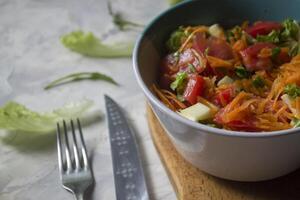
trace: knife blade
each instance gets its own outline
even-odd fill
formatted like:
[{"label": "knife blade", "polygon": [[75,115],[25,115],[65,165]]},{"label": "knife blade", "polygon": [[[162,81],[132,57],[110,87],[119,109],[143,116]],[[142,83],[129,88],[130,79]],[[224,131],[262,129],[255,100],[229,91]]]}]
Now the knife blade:
[{"label": "knife blade", "polygon": [[109,135],[111,148],[113,168],[115,186],[116,198],[118,200],[148,200],[149,196],[147,190],[144,174],[139,156],[137,144],[132,130],[128,124],[127,120],[123,114],[121,109],[118,105],[113,99],[106,95],[105,94],[105,99],[106,109],[108,121]]}]

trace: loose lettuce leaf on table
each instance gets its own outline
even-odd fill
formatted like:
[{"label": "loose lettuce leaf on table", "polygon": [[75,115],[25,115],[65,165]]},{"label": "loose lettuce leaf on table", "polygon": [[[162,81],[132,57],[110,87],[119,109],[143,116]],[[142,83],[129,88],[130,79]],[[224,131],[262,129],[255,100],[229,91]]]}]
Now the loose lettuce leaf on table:
[{"label": "loose lettuce leaf on table", "polygon": [[65,105],[61,108],[52,111],[47,113],[40,113],[33,111],[29,109],[23,105],[13,101],[8,102],[7,104],[0,108],[0,129],[4,129],[10,131],[34,132],[35,133],[46,133],[54,131],[56,127],[56,122],[60,121],[63,119],[67,120],[72,118],[73,119],[80,117],[84,118],[88,117],[87,112],[94,103],[90,100],[83,100],[76,103],[70,103]]},{"label": "loose lettuce leaf on table", "polygon": [[82,31],[75,31],[61,37],[61,41],[63,45],[71,50],[81,54],[84,55],[92,57],[104,57],[108,58],[117,57],[130,57],[134,46],[133,43],[123,43],[109,44],[105,44],[99,39],[94,36],[92,32],[85,33]]}]

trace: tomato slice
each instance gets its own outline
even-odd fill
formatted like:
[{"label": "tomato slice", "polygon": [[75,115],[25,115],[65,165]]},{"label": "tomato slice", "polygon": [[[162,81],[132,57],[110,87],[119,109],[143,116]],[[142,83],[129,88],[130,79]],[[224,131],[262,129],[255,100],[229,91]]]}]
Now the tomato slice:
[{"label": "tomato slice", "polygon": [[240,52],[241,58],[242,56],[243,63],[247,69],[247,70],[251,71],[262,70],[266,70],[271,68],[272,66],[272,62],[271,58],[258,58],[258,55],[262,48],[273,48],[277,47],[273,44],[272,43],[260,42],[261,43],[257,43]]},{"label": "tomato slice", "polygon": [[250,35],[255,38],[258,36],[256,35],[265,35],[269,34],[272,30],[279,30],[283,27],[282,26],[280,23],[276,22],[264,21],[259,21],[261,22],[257,22],[253,25],[247,28],[246,29],[245,31]]},{"label": "tomato slice", "polygon": [[205,83],[205,81],[202,76],[196,75],[195,75],[190,76],[190,77],[184,92],[183,95],[184,99],[189,102],[189,103],[193,105],[193,104],[197,103],[197,97],[202,95],[204,91]]}]

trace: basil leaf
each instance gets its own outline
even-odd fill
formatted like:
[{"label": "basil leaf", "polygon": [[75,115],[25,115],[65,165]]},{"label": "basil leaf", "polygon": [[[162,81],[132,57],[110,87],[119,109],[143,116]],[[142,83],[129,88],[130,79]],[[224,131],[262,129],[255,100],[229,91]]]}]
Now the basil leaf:
[{"label": "basil leaf", "polygon": [[65,84],[67,83],[79,81],[84,80],[102,80],[111,83],[115,85],[119,85],[118,84],[115,80],[108,76],[104,74],[96,72],[81,72],[79,73],[75,73],[68,75],[62,77],[53,81],[50,83],[44,88],[45,90],[50,89],[59,85]]},{"label": "basil leaf", "polygon": [[300,96],[300,87],[295,84],[289,84],[285,86],[284,91],[284,92],[290,96],[291,98],[295,98],[299,96]]}]

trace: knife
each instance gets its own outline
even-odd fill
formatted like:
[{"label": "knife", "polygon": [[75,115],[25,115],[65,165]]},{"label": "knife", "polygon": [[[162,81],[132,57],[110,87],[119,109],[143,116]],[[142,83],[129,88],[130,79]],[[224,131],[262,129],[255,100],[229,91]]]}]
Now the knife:
[{"label": "knife", "polygon": [[114,178],[115,185],[116,199],[119,200],[149,200],[149,196],[147,190],[145,179],[139,156],[137,144],[132,130],[128,124],[124,115],[123,114],[121,109],[116,102],[109,97],[110,96],[105,95],[105,101],[108,121],[109,135],[111,147],[112,158]]}]

